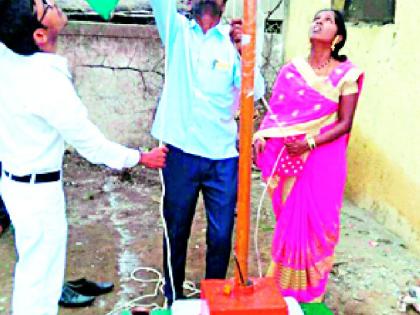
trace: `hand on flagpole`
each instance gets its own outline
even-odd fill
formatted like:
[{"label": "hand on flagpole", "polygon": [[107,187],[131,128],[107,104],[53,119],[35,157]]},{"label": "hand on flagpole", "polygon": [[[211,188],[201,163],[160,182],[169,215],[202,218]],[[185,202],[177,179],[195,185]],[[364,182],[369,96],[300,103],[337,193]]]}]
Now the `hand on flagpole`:
[{"label": "hand on flagpole", "polygon": [[243,27],[243,23],[242,19],[232,19],[230,22],[231,29],[230,32],[231,41],[233,42],[236,48],[241,55],[242,52],[242,47],[241,43],[242,41]]}]

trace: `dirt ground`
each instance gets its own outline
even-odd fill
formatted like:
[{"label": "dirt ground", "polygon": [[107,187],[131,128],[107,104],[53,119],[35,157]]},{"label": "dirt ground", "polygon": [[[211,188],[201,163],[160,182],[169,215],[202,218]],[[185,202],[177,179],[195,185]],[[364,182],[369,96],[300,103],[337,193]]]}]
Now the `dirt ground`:
[{"label": "dirt ground", "polygon": [[[100,281],[113,281],[116,286],[112,293],[97,298],[93,306],[79,309],[60,309],[60,315],[103,315],[123,307],[128,301],[154,290],[154,283],[139,283],[131,278],[132,271],[141,266],[153,267],[161,271],[162,249],[162,225],[159,212],[160,184],[157,172],[138,168],[122,173],[91,165],[75,154],[67,153],[64,166],[69,228],[67,268],[66,279],[84,277]],[[341,241],[336,252],[337,256],[325,303],[337,314],[353,315],[400,314],[395,307],[400,294],[406,292],[408,285],[420,277],[420,257],[411,252],[399,238],[383,228],[368,211],[359,209],[347,201],[342,212],[342,228]],[[187,278],[198,285],[203,275],[205,258],[205,229],[206,225],[202,202],[200,202],[192,232],[187,269]],[[15,258],[12,233],[10,230],[0,238],[0,314],[9,314],[12,279]],[[259,234],[259,242],[262,255],[263,271],[267,268],[270,252],[270,244],[273,222],[269,200],[265,200]],[[253,198],[253,221],[262,189],[258,173],[254,173]],[[251,246],[250,263],[250,275],[257,275],[257,267],[253,246]],[[158,297],[149,302],[163,303],[162,297]],[[233,275],[232,264],[228,275]],[[121,314],[118,310],[112,314]],[[413,310],[407,314],[415,314]]]}]

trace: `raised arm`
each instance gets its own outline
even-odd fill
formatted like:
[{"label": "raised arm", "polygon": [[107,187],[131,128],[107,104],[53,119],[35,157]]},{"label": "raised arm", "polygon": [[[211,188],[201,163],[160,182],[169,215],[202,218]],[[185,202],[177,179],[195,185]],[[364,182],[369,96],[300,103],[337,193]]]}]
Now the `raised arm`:
[{"label": "raised arm", "polygon": [[175,37],[176,32],[177,32],[181,22],[181,16],[177,12],[176,0],[149,0],[152,7],[157,27],[162,41],[164,45],[172,43]]}]

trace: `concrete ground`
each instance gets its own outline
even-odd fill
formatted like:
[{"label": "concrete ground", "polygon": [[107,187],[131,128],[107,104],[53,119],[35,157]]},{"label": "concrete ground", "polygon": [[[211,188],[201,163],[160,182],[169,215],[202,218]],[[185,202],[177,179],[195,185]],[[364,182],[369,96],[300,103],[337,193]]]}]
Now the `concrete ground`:
[{"label": "concrete ground", "polygon": [[[159,212],[160,184],[157,172],[139,168],[122,173],[91,165],[77,155],[67,153],[65,165],[65,189],[67,194],[69,230],[67,270],[67,280],[83,277],[100,281],[113,281],[116,286],[113,292],[97,299],[92,307],[77,309],[60,309],[60,315],[103,315],[123,307],[129,301],[141,295],[150,293],[154,288],[154,283],[141,283],[133,280],[130,273],[138,267],[145,266],[161,270],[162,250],[162,226]],[[336,314],[361,315],[400,314],[396,308],[398,296],[407,290],[409,284],[420,279],[420,257],[415,255],[401,239],[383,228],[368,211],[362,210],[346,201],[342,214],[342,228],[341,241],[336,252],[336,262],[331,277],[326,303]],[[205,219],[202,202],[200,202],[191,237],[186,277],[198,285],[203,275],[205,259]],[[13,235],[10,230],[0,238],[0,314],[9,314],[12,279],[15,257],[13,243]],[[265,199],[259,233],[259,243],[261,247],[263,270],[268,266],[273,219],[269,201]],[[253,209],[254,215],[262,189],[258,173],[254,173]],[[251,245],[250,264],[250,275],[257,275],[257,267],[254,251]],[[148,301],[162,304],[162,296]],[[150,278],[150,274],[136,275]],[[228,275],[233,275],[232,264]],[[416,314],[412,310],[407,314]]]}]

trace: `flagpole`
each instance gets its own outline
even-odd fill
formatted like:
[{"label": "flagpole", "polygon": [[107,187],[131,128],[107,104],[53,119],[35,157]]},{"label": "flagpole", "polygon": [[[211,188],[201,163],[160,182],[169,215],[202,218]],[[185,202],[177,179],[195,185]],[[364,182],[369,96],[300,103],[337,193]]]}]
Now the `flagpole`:
[{"label": "flagpole", "polygon": [[253,126],[254,104],[254,74],[256,54],[256,0],[244,0],[243,36],[242,41],[242,74],[241,97],[239,144],[239,167],[237,208],[238,212],[237,222],[236,251],[238,262],[235,269],[235,285],[247,285],[248,281],[248,266],[250,223],[251,168],[252,164],[252,142]]}]

